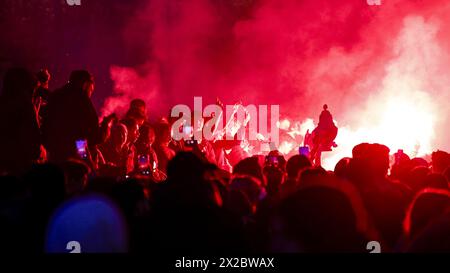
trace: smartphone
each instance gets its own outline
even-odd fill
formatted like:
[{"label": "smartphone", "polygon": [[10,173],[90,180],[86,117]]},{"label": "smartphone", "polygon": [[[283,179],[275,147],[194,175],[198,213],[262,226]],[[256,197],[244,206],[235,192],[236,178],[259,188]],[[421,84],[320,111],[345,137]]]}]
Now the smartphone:
[{"label": "smartphone", "polygon": [[305,155],[303,156],[309,157],[310,152],[309,147],[310,146],[300,146],[299,149],[299,154],[301,155]]},{"label": "smartphone", "polygon": [[139,172],[143,175],[149,175],[150,173],[150,164],[149,155],[139,155],[138,158],[138,166]]},{"label": "smartphone", "polygon": [[83,139],[79,140],[76,140],[76,147],[78,155],[83,159],[87,159],[87,140]]},{"label": "smartphone", "polygon": [[138,164],[139,168],[148,168],[149,166],[149,156],[147,155],[139,155],[138,158]]}]

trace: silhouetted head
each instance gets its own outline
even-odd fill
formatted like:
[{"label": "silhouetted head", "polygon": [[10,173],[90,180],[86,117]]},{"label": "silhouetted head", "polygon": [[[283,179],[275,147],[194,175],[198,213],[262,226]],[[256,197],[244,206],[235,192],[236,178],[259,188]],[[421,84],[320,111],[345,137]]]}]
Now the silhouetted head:
[{"label": "silhouetted head", "polygon": [[151,126],[147,125],[144,125],[140,127],[140,132],[138,142],[144,144],[150,145],[154,143],[155,139],[155,131]]},{"label": "silhouetted head", "polygon": [[85,95],[86,94],[89,97],[91,97],[95,87],[94,78],[87,70],[74,70],[76,71],[72,71],[69,80],[69,84],[77,89],[81,89]]},{"label": "silhouetted head", "polygon": [[130,103],[130,109],[138,109],[141,113],[145,114],[146,110],[146,104],[144,100],[140,99],[133,99]]},{"label": "silhouetted head", "polygon": [[422,166],[418,166],[409,171],[404,181],[406,185],[407,185],[415,192],[419,191],[419,190],[424,188],[426,178],[430,172],[430,170],[426,167]]},{"label": "silhouetted head", "polygon": [[445,213],[450,207],[450,193],[446,190],[426,188],[422,190],[416,195],[407,212],[403,225],[405,235],[412,240],[416,236],[435,220]]},{"label": "silhouetted head", "polygon": [[87,164],[79,160],[72,159],[63,163],[62,167],[65,175],[66,188],[66,192],[68,196],[70,196],[82,193],[87,186],[88,176],[90,172],[90,169]]},{"label": "silhouetted head", "polygon": [[256,206],[253,206],[249,200],[249,199],[243,191],[232,189],[230,189],[225,196],[225,205],[226,209],[241,217],[247,217],[255,213],[256,211]]},{"label": "silhouetted head", "polygon": [[446,169],[446,168],[450,166],[450,154],[446,153],[448,152],[438,150],[432,153],[432,166],[433,172],[438,173],[443,173]]},{"label": "silhouetted head", "polygon": [[266,195],[265,190],[260,181],[251,176],[245,175],[239,175],[234,177],[231,182],[229,186],[229,190],[231,194],[236,198],[242,201],[241,196],[233,194],[236,192],[240,192],[248,203],[250,207],[251,212],[255,212],[256,208],[259,203]]},{"label": "silhouetted head", "polygon": [[300,171],[307,168],[312,166],[312,165],[310,161],[306,156],[302,155],[295,155],[291,157],[290,157],[286,165],[286,169],[288,177],[292,179],[297,179]]},{"label": "silhouetted head", "polygon": [[266,179],[266,187],[268,195],[273,196],[277,195],[279,193],[281,185],[284,183],[285,175],[285,174],[280,168],[272,167],[265,167],[263,171]]},{"label": "silhouetted head", "polygon": [[404,181],[408,174],[412,168],[412,165],[410,157],[406,154],[402,152],[397,152],[394,154],[395,158],[395,163],[392,165],[390,175],[391,178],[401,180],[399,181]]},{"label": "silhouetted head", "polygon": [[147,118],[146,119],[146,115],[141,109],[137,108],[131,108],[127,111],[126,115],[126,119],[132,119],[136,120],[139,125],[139,126],[143,124]]},{"label": "silhouetted head", "polygon": [[262,171],[260,164],[259,166],[258,158],[253,157],[249,157],[242,160],[236,164],[233,168],[233,174],[248,175],[249,175],[257,179],[264,185],[264,179]]},{"label": "silhouetted head", "polygon": [[269,152],[265,159],[265,163],[264,166],[266,167],[270,166],[279,168],[283,171],[285,171],[286,167],[286,161],[283,154],[277,150],[273,150]]},{"label": "silhouetted head", "polygon": [[206,169],[206,165],[201,159],[191,152],[179,152],[169,161],[167,169],[167,181],[161,185],[161,190],[159,194],[155,194],[156,203],[164,207],[176,208],[176,210],[183,210],[189,207],[203,208],[220,207],[222,203],[222,198],[217,185],[205,178]]},{"label": "silhouetted head", "polygon": [[48,83],[51,77],[49,72],[48,69],[44,68],[44,69],[39,70],[36,74],[38,81],[42,84]]},{"label": "silhouetted head", "polygon": [[422,188],[421,183],[423,182],[424,178],[429,172],[428,166],[428,162],[422,158],[415,158],[411,159],[407,156],[403,156],[399,157],[396,153],[396,163],[391,167],[391,173],[390,177],[399,180],[403,183],[409,186],[413,191],[417,191],[418,189]]},{"label": "silhouetted head", "polygon": [[319,118],[319,123],[320,125],[324,125],[333,124],[333,118],[330,112],[327,110],[328,108],[327,104],[324,104],[323,106],[323,110],[320,115]]},{"label": "silhouetted head", "polygon": [[375,178],[384,178],[387,174],[389,167],[389,148],[384,145],[375,143],[375,144],[362,143],[355,146],[352,151],[353,158],[358,160],[362,163],[361,165],[368,176]]},{"label": "silhouetted head", "polygon": [[329,175],[326,170],[320,167],[311,167],[306,169],[301,172],[299,178],[298,178],[300,187],[301,186],[303,186],[316,183],[316,181],[320,181],[327,178]]},{"label": "silhouetted head", "polygon": [[169,123],[162,121],[161,121],[155,124],[155,143],[158,144],[162,144],[164,145],[169,143],[171,139],[171,129]]},{"label": "silhouetted head", "polygon": [[366,158],[364,157],[368,154],[370,147],[371,144],[367,143],[361,143],[353,147],[352,152],[352,157],[356,159],[359,158]]},{"label": "silhouetted head", "polygon": [[132,144],[136,142],[136,141],[139,137],[139,126],[138,122],[135,119],[127,118],[121,121],[126,126],[127,130],[127,143],[131,143]]},{"label": "silhouetted head", "polygon": [[126,118],[129,119],[133,119],[137,121],[140,127],[143,124],[147,118],[146,106],[145,102],[141,99],[134,99],[130,102],[130,106],[126,114]]},{"label": "silhouetted head", "polygon": [[280,204],[279,211],[281,219],[281,226],[288,240],[295,242],[298,251],[313,252],[360,252],[364,251],[364,235],[369,233],[370,226],[368,222],[367,213],[364,208],[362,201],[356,189],[347,182],[334,179],[332,176],[325,176],[313,184],[300,186],[299,190],[286,199]]},{"label": "silhouetted head", "polygon": [[169,161],[167,169],[167,173],[168,179],[172,181],[176,181],[182,183],[195,183],[203,180],[203,175],[205,171],[205,165],[201,159],[194,154],[190,152],[180,152],[175,155],[175,157]]},{"label": "silhouetted head", "polygon": [[414,157],[416,158],[412,158],[410,164],[411,162],[411,168],[413,168],[419,166],[429,167],[429,163],[424,159],[419,157]]},{"label": "silhouetted head", "polygon": [[450,236],[448,236],[448,232],[450,229],[450,210],[448,210],[433,221],[421,232],[410,243],[406,250],[407,252],[416,253],[450,253]]},{"label": "silhouetted head", "polygon": [[127,142],[127,138],[128,132],[127,128],[124,124],[120,123],[116,124],[111,127],[111,133],[109,139],[109,140],[118,150],[122,149],[123,145]]},{"label": "silhouetted head", "polygon": [[339,160],[334,169],[334,172],[337,177],[344,178],[348,178],[349,176],[349,166],[351,159],[352,158],[346,157],[345,157],[340,160]]}]

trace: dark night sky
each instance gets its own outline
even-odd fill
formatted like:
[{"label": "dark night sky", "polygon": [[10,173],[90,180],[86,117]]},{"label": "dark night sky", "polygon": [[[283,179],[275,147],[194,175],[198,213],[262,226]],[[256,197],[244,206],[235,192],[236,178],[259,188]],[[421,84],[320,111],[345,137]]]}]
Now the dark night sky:
[{"label": "dark night sky", "polygon": [[35,71],[43,67],[48,67],[53,77],[50,88],[56,88],[63,85],[72,69],[86,68],[95,75],[97,84],[95,93],[93,98],[97,108],[101,106],[103,98],[111,92],[112,84],[109,75],[109,65],[114,64],[132,66],[144,61],[141,53],[144,48],[136,48],[125,47],[121,32],[127,21],[142,4],[143,0],[81,0],[81,6],[69,6],[65,0],[2,0],[0,10],[0,30],[1,34],[0,51],[0,74],[2,75],[8,67],[20,65],[24,65]]}]

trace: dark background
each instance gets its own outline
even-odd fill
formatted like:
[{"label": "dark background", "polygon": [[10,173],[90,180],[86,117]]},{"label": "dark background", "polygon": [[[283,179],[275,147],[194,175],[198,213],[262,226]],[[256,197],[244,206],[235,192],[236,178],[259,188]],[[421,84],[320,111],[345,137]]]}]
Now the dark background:
[{"label": "dark background", "polygon": [[73,69],[87,69],[96,76],[96,88],[93,99],[98,110],[101,105],[104,97],[111,93],[112,87],[112,82],[109,76],[109,66],[113,64],[132,66],[144,61],[141,57],[140,49],[136,48],[125,47],[121,32],[129,18],[146,1],[140,0],[81,0],[81,6],[69,6],[65,0],[0,0],[0,73],[2,77],[7,67],[23,65],[35,71],[47,66],[53,76],[49,88],[54,89],[64,84]]}]

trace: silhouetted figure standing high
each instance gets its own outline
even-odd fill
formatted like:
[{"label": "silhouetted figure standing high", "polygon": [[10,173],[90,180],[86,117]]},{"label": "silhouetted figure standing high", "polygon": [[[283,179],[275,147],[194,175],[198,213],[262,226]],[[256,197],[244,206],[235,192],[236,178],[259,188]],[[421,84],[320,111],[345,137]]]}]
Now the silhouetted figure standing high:
[{"label": "silhouetted figure standing high", "polygon": [[338,147],[334,141],[336,137],[338,132],[338,128],[334,123],[333,118],[331,114],[328,110],[328,106],[325,104],[321,113],[319,117],[319,122],[316,128],[309,135],[309,130],[305,136],[305,144],[311,147],[310,158],[315,166],[321,166],[321,152],[331,151],[333,147]]},{"label": "silhouetted figure standing high", "polygon": [[72,72],[68,83],[61,88],[52,93],[49,99],[46,116],[44,116],[42,127],[45,145],[48,151],[48,157],[50,161],[56,162],[60,162],[72,157],[77,157],[76,140],[87,140],[88,145],[91,147],[99,142],[100,138],[100,134],[98,117],[95,109],[90,99],[94,89],[94,81],[93,77],[88,71],[82,70],[78,70]]}]

